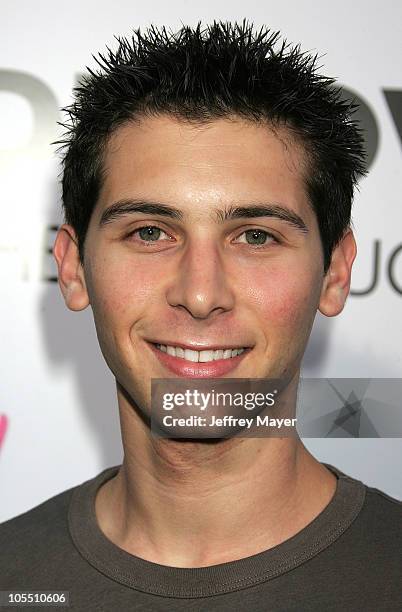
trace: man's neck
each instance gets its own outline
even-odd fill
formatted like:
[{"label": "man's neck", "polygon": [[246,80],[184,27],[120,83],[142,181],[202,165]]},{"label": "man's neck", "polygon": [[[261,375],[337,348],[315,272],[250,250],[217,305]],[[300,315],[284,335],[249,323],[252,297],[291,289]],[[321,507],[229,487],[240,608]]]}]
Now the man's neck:
[{"label": "man's neck", "polygon": [[296,534],[313,520],[332,499],[336,486],[336,477],[311,456],[299,440],[294,438],[235,438],[210,442],[199,442],[154,438],[130,406],[121,401],[120,408],[125,455],[123,464],[117,475],[99,490],[96,500],[96,513],[99,527],[113,543],[132,554],[152,562],[177,567],[202,567],[231,561],[253,555],[277,545]]}]

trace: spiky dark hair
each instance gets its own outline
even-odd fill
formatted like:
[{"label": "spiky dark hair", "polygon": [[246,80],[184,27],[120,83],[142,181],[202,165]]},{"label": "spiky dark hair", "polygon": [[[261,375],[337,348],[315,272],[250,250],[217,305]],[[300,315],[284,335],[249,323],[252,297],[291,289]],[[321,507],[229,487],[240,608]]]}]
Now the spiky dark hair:
[{"label": "spiky dark hair", "polygon": [[116,128],[133,118],[150,115],[169,114],[179,119],[201,123],[228,116],[236,116],[253,121],[285,126],[304,146],[309,167],[306,179],[306,192],[317,219],[323,248],[324,273],[328,269],[333,249],[342,237],[350,222],[353,194],[358,178],[365,173],[365,159],[362,135],[352,116],[356,108],[353,103],[343,101],[341,89],[334,86],[334,79],[317,74],[317,57],[301,52],[299,46],[290,46],[280,38],[280,34],[263,27],[258,31],[244,20],[241,24],[217,22],[203,28],[200,23],[194,28],[184,26],[176,33],[152,26],[143,35],[139,29],[134,31],[131,38],[117,37],[118,47],[115,53],[107,47],[107,53],[94,57],[99,67],[96,71],[89,69],[75,90],[75,102],[64,110],[68,115],[65,135],[60,141],[63,157],[63,205],[65,221],[73,226],[77,234],[80,257],[84,262],[84,244],[90,218],[100,193],[104,153],[109,138]]}]

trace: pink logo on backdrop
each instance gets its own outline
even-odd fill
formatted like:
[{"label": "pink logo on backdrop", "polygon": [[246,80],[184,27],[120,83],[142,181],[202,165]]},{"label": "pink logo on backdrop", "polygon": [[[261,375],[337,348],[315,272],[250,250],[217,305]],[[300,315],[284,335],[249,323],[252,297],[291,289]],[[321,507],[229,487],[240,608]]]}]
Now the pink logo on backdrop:
[{"label": "pink logo on backdrop", "polygon": [[3,414],[1,415],[0,416],[0,450],[2,446],[4,441],[8,423],[7,415]]}]

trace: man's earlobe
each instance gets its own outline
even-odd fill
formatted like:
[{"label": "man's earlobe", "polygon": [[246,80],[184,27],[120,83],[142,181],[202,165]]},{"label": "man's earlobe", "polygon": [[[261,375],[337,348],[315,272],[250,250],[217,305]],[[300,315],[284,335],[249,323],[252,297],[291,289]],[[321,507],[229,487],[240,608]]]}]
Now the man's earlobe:
[{"label": "man's earlobe", "polygon": [[356,256],[357,250],[356,244],[352,230],[348,229],[341,240],[335,248],[332,254],[330,266],[325,276],[321,293],[319,305],[319,311],[326,316],[335,316],[343,310],[350,288],[352,266]]},{"label": "man's earlobe", "polygon": [[57,264],[58,270],[58,282],[68,308],[75,311],[83,310],[89,305],[89,297],[87,291],[83,268],[79,258],[78,243],[74,229],[70,225],[64,224],[59,229],[53,247],[53,254]]}]

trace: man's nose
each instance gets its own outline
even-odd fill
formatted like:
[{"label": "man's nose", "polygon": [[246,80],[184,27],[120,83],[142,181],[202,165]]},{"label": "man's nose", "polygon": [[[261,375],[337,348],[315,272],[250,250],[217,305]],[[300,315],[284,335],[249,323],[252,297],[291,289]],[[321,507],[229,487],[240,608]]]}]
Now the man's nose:
[{"label": "man's nose", "polygon": [[174,277],[168,287],[166,295],[168,303],[172,306],[184,308],[196,319],[205,319],[214,314],[231,310],[234,305],[234,297],[228,272],[221,252],[216,244],[203,241],[202,244],[196,244],[188,245],[177,264]]}]

